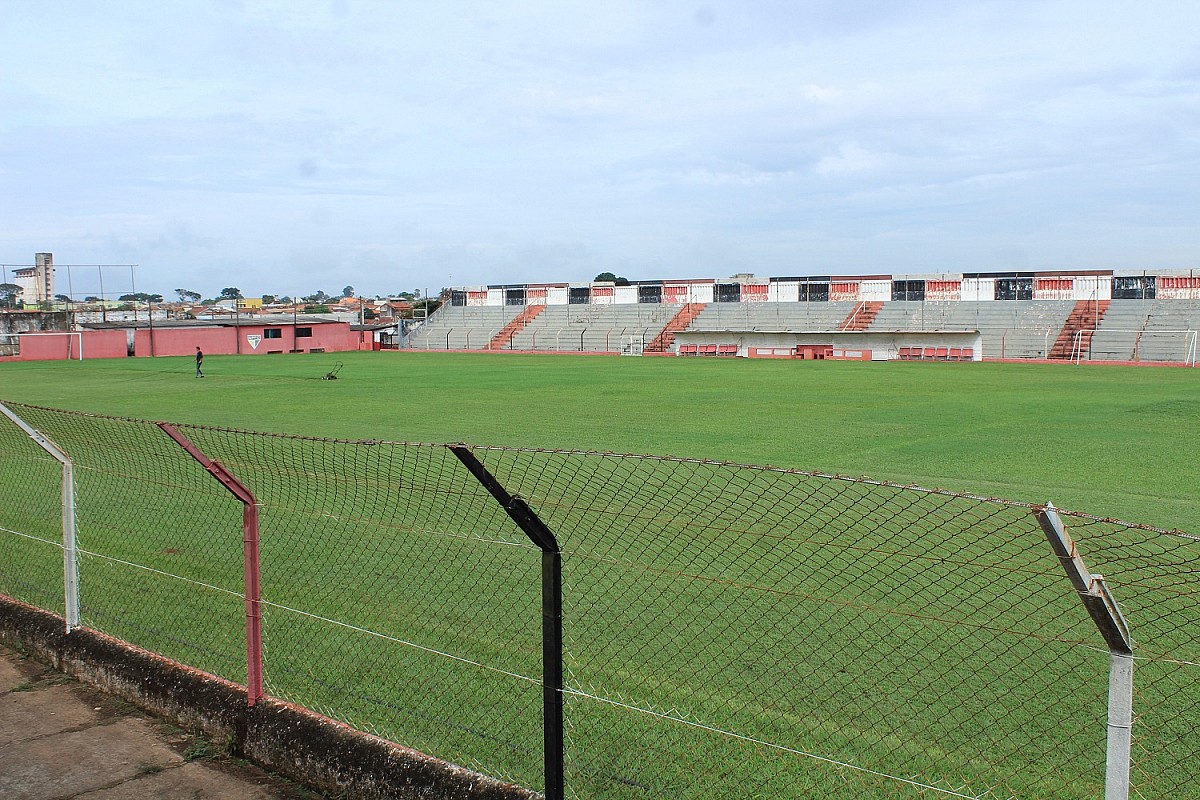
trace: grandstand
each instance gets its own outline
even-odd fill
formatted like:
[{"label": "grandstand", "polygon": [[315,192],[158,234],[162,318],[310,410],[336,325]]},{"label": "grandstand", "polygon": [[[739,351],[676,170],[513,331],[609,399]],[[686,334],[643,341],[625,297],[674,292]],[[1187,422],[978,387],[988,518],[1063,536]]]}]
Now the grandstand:
[{"label": "grandstand", "polygon": [[724,281],[710,279],[645,281],[620,286],[610,283],[483,286],[452,289],[449,302],[412,333],[408,345],[423,350],[507,350],[533,352],[649,353],[762,357],[951,360],[1045,359],[1195,364],[1197,331],[1200,326],[1200,275],[1194,271],[1127,274],[1110,271],[1060,271],[1028,273],[965,273],[956,275],[766,278],[743,275]]},{"label": "grandstand", "polygon": [[874,323],[876,329],[936,334],[948,330],[971,330],[980,332],[982,343],[982,358],[993,359],[1011,358],[1032,359],[1047,358],[1074,305],[1071,300],[1053,300],[1041,301],[1023,300],[1019,301],[900,301],[886,303]]},{"label": "grandstand", "polygon": [[1187,361],[1194,364],[1196,353],[1196,333],[1200,326],[1200,302],[1182,302],[1174,300],[1114,300],[1101,324],[1097,326],[1088,351],[1083,357],[1100,360],[1163,362]]}]

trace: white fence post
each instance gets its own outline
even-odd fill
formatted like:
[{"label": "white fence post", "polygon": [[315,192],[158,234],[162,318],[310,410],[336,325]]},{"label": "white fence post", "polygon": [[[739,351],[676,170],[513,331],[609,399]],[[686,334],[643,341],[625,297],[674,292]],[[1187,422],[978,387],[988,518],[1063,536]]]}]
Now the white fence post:
[{"label": "white fence post", "polygon": [[1105,799],[1110,800],[1128,800],[1130,791],[1131,737],[1132,729],[1133,671],[1132,639],[1126,622],[1102,575],[1090,573],[1052,503],[1037,514],[1040,524],[1068,577],[1110,649],[1109,708],[1108,712]]},{"label": "white fence post", "polygon": [[72,461],[63,450],[25,422],[6,406],[0,403],[0,411],[17,425],[35,442],[62,464],[62,514],[64,561],[64,601],[67,633],[79,626],[79,594],[76,544],[73,469]]},{"label": "white fence post", "polygon": [[1132,713],[1134,660],[1132,654],[1112,651],[1110,665],[1109,704],[1105,800],[1123,800],[1130,796],[1130,766],[1133,717]]}]

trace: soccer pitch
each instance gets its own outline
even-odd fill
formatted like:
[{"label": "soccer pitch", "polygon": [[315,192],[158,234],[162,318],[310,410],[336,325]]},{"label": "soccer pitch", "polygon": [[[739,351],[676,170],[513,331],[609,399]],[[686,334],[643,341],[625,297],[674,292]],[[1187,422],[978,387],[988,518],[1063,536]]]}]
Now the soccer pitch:
[{"label": "soccer pitch", "polygon": [[[263,564],[268,693],[474,769],[527,786],[539,786],[537,553],[443,448],[377,444],[383,440],[654,453],[852,474],[1037,502],[1164,527],[1198,530],[1189,492],[1197,400],[1195,371],[994,364],[904,364],[400,353],[206,359],[208,379],[197,380],[189,358],[3,365],[0,398],[116,416],[374,442],[361,444],[188,428],[200,448],[248,480],[264,509]],[[570,784],[580,797],[684,796],[700,785],[763,787],[761,796],[900,797],[933,785],[991,797],[993,784],[1018,796],[1091,796],[1102,771],[1107,654],[1028,509],[956,497],[715,464],[482,448],[481,456],[504,483],[530,499],[564,546]],[[240,683],[240,509],[153,425],[22,410],[75,456],[84,529],[83,624]],[[1137,787],[1160,796],[1191,796],[1186,746],[1196,728],[1191,540],[1075,518],[1089,563],[1112,577],[1138,645],[1138,748]],[[0,576],[53,610],[62,561],[54,555],[56,466],[34,452],[21,478],[25,457],[0,462],[0,484],[14,491],[7,526],[39,536],[14,538]],[[866,772],[841,774],[827,756]],[[11,453],[30,451],[13,430]],[[342,360],[339,381],[320,379]]]},{"label": "soccer pitch", "polygon": [[[675,455],[856,475],[1032,502],[1052,501],[1060,507],[1171,529],[1200,532],[1200,508],[1194,503],[1196,452],[1200,451],[1200,372],[1187,369],[1065,365],[820,362],[385,352],[262,357],[213,356],[206,360],[207,379],[197,381],[190,358],[128,359],[0,364],[0,399],[113,415],[339,438],[445,442]],[[345,364],[338,381],[319,380],[338,360]]]}]

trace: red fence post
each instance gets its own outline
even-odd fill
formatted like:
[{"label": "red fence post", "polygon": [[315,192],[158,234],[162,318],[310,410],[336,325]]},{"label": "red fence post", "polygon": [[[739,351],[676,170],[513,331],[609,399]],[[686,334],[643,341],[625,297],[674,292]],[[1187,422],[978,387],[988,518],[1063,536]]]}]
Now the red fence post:
[{"label": "red fence post", "polygon": [[251,491],[219,463],[209,458],[193,443],[169,423],[161,422],[157,425],[211,474],[243,504],[244,575],[246,620],[248,705],[253,706],[264,697],[263,681],[261,619],[261,599],[258,542],[258,504]]}]

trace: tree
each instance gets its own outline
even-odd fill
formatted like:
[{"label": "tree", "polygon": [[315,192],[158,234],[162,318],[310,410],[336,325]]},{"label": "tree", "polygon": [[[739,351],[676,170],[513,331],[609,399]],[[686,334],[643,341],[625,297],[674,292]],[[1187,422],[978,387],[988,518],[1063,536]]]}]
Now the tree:
[{"label": "tree", "polygon": [[197,303],[202,299],[202,295],[200,293],[185,289],[178,288],[174,290],[179,298],[180,302],[191,303]]},{"label": "tree", "polygon": [[23,289],[19,285],[8,283],[0,283],[0,307],[9,308],[15,308],[17,304],[17,297],[22,293]]},{"label": "tree", "polygon": [[312,304],[323,304],[332,297],[321,290],[320,290],[310,295],[302,297],[305,302]]},{"label": "tree", "polygon": [[432,298],[425,298],[414,301],[412,305],[414,309],[424,308],[426,316],[427,316],[435,311],[442,305],[442,301],[440,299]]},{"label": "tree", "polygon": [[73,302],[72,298],[67,295],[63,294],[56,294],[54,298],[56,302],[61,303],[68,304]]},{"label": "tree", "polygon": [[629,281],[625,278],[616,276],[614,273],[605,271],[599,274],[594,279],[595,282],[611,282],[619,286],[626,286],[630,285]]},{"label": "tree", "polygon": [[277,302],[277,298],[271,294],[262,294],[262,300],[264,304],[273,304]]},{"label": "tree", "polygon": [[220,300],[235,299],[234,300],[243,298],[241,291],[235,287],[227,287],[221,290],[219,297]]},{"label": "tree", "polygon": [[348,285],[343,288],[341,297],[346,298],[353,297],[355,293],[354,287],[349,285]]},{"label": "tree", "polygon": [[138,293],[132,293],[119,296],[118,300],[127,302],[161,303],[164,297],[160,294]]}]

